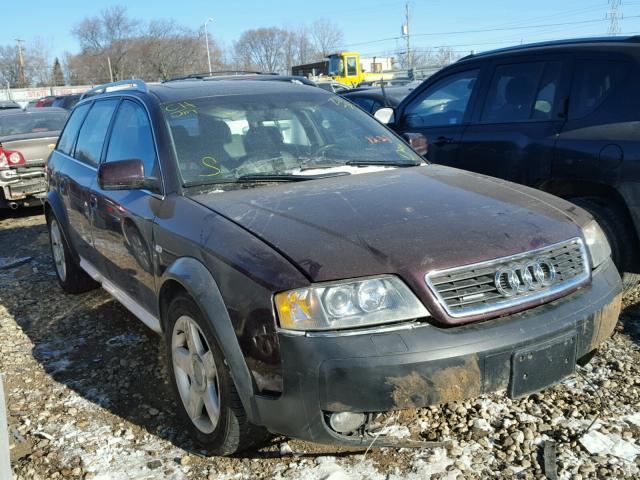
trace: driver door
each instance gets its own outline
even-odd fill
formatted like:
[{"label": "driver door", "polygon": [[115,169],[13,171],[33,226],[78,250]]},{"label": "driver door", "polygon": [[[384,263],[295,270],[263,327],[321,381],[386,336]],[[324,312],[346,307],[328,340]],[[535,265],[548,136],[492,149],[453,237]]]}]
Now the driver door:
[{"label": "driver door", "polygon": [[395,129],[400,133],[419,133],[425,136],[428,142],[428,148],[427,159],[434,163],[449,165],[454,165],[459,153],[459,145],[464,131],[470,119],[473,101],[476,94],[480,69],[475,69],[455,72],[425,86],[417,95],[413,95],[400,112]]}]

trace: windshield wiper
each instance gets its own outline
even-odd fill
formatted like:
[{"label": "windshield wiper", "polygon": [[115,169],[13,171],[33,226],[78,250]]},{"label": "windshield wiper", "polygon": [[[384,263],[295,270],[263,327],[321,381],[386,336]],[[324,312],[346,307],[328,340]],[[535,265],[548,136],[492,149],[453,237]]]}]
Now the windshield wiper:
[{"label": "windshield wiper", "polygon": [[346,162],[345,161],[345,165],[352,166],[384,166],[407,167],[412,167],[419,166],[425,163],[421,161],[401,161],[379,160],[380,161],[372,160],[350,160]]},{"label": "windshield wiper", "polygon": [[348,175],[351,173],[347,172],[334,172],[336,173],[331,173],[312,175],[296,175],[289,173],[266,173],[262,174],[258,173],[254,174],[248,174],[242,175],[236,178],[236,182],[286,182],[290,181],[292,182],[309,180],[339,176]]},{"label": "windshield wiper", "polygon": [[312,175],[296,175],[289,173],[260,173],[240,175],[234,179],[228,179],[223,181],[211,182],[203,182],[195,181],[182,183],[184,188],[204,186],[225,185],[240,183],[265,182],[292,182],[309,180],[339,176],[350,175],[350,172],[337,172],[333,173],[327,173]]}]

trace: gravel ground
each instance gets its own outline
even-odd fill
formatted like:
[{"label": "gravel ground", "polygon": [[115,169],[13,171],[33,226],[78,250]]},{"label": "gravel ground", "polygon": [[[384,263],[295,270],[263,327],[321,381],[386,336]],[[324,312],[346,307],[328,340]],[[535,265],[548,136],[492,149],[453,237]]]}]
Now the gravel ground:
[{"label": "gravel ground", "polygon": [[[544,446],[556,442],[558,478],[636,478],[640,477],[640,291],[625,297],[623,314],[615,335],[589,365],[561,384],[528,398],[513,401],[500,394],[488,395],[472,401],[398,412],[379,419],[388,434],[419,440],[452,440],[448,448],[422,449],[375,449],[355,452],[333,446],[324,446],[275,437],[268,446],[232,459],[206,457],[189,443],[174,415],[174,401],[166,383],[159,339],[101,289],[78,296],[64,295],[57,285],[49,254],[47,233],[43,215],[35,211],[0,214],[0,305],[0,369],[5,375],[12,466],[15,478],[71,478],[131,479],[153,478],[357,480],[448,478],[545,478],[543,454]],[[27,257],[22,264],[7,268],[6,260]],[[597,420],[587,434],[582,434],[596,416]]]}]

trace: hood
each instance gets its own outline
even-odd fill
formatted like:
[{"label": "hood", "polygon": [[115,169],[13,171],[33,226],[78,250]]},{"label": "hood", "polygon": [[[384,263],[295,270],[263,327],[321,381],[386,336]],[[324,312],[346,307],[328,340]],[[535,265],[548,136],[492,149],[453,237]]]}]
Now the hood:
[{"label": "hood", "polygon": [[423,276],[431,270],[465,265],[524,252],[582,235],[579,226],[588,220],[579,218],[585,213],[569,203],[538,191],[500,180],[443,166],[428,165],[422,167],[406,168],[216,193],[200,194],[191,198],[235,222],[279,251],[293,263],[313,282],[317,282],[391,273],[400,275],[423,301],[430,297]]}]

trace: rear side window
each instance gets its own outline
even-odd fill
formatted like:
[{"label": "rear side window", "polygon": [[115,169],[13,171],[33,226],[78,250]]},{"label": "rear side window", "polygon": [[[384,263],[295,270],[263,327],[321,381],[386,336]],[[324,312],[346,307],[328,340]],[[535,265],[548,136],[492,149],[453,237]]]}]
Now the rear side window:
[{"label": "rear side window", "polygon": [[143,107],[137,103],[129,100],[124,100],[118,109],[111,134],[105,162],[109,162],[130,159],[138,159],[143,161],[145,175],[158,177],[159,173],[155,171],[156,160],[155,145],[149,119]]},{"label": "rear side window", "polygon": [[87,115],[85,120],[80,130],[74,156],[79,160],[97,166],[100,160],[102,150],[107,130],[119,99],[108,99],[110,100],[96,101]]},{"label": "rear side window", "polygon": [[608,95],[624,81],[630,69],[629,64],[625,62],[601,60],[578,60],[575,67],[571,91],[569,111],[569,118],[573,119],[582,117],[591,113],[605,100]]},{"label": "rear side window", "polygon": [[83,104],[73,111],[58,141],[57,149],[65,154],[70,155],[76,137],[79,129],[89,108],[90,104]]},{"label": "rear side window", "polygon": [[522,63],[499,66],[495,69],[481,117],[481,122],[494,123],[502,123],[518,121],[525,121],[531,118],[538,91],[538,86],[544,70],[544,61],[534,63]]},{"label": "rear side window", "polygon": [[407,126],[412,128],[454,125],[462,123],[475,85],[479,70],[472,70],[451,75],[435,83],[422,92],[419,97],[410,104],[405,111],[405,121]]}]

